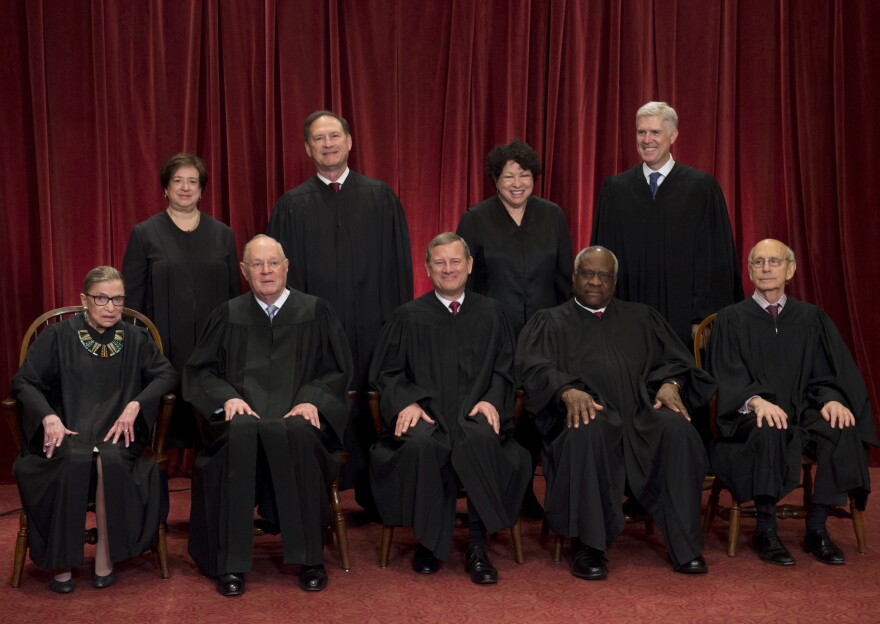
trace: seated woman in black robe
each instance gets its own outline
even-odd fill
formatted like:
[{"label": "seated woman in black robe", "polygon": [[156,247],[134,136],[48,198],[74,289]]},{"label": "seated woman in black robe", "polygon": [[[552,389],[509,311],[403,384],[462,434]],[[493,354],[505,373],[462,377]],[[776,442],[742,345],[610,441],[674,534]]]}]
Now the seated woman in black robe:
[{"label": "seated woman in black robe", "polygon": [[100,266],[87,273],[81,296],[84,312],[43,330],[28,352],[26,360],[12,381],[12,394],[20,403],[24,447],[13,466],[28,521],[31,559],[42,568],[55,570],[49,587],[60,594],[74,591],[72,568],[83,563],[83,539],[88,504],[94,501],[97,529],[93,586],[101,589],[115,583],[114,563],[141,553],[155,543],[159,520],[159,488],[157,464],[151,458],[140,458],[144,445],[149,443],[160,397],[177,385],[178,375],[145,330],[120,321],[125,298],[123,277],[114,267]]}]

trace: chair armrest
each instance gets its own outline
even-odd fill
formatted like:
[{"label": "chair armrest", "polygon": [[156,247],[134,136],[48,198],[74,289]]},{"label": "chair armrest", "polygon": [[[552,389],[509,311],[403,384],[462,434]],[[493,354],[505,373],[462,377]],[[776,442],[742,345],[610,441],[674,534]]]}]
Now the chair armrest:
[{"label": "chair armrest", "polygon": [[169,393],[162,396],[159,411],[159,416],[153,433],[152,452],[153,457],[160,466],[160,470],[165,470],[167,461],[165,450],[166,441],[176,400],[176,395]]}]

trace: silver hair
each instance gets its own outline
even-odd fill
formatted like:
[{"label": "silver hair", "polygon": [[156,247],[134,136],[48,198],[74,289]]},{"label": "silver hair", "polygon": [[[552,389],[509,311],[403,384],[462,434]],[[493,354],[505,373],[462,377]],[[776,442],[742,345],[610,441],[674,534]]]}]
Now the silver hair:
[{"label": "silver hair", "polygon": [[84,280],[82,294],[89,294],[89,290],[94,284],[109,281],[120,280],[125,286],[125,281],[123,276],[118,270],[111,266],[102,265],[94,268],[87,273]]},{"label": "silver hair", "polygon": [[638,120],[643,117],[659,116],[674,129],[677,129],[678,120],[678,116],[675,110],[667,102],[662,102],[650,101],[639,108],[636,114],[636,122],[638,125]]},{"label": "silver hair", "polygon": [[[785,251],[785,255],[784,260],[792,263],[796,261],[794,252],[790,247],[780,241],[776,241],[783,245]],[[767,241],[776,240],[774,239],[764,239],[751,248],[748,255],[748,263],[751,264],[754,258],[754,252],[757,246],[761,243]]]}]

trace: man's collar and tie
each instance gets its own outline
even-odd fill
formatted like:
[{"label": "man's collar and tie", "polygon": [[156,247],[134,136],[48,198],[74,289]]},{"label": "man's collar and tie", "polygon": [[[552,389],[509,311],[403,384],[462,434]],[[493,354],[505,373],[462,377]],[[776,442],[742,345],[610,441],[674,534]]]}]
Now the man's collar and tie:
[{"label": "man's collar and tie", "polygon": [[321,182],[329,186],[333,190],[338,193],[341,189],[342,185],[345,183],[350,172],[350,169],[347,167],[337,180],[333,181],[319,173],[317,173],[317,176]]},{"label": "man's collar and tie", "polygon": [[465,297],[465,293],[462,293],[458,299],[454,300],[450,300],[445,298],[440,295],[435,290],[435,294],[440,302],[448,309],[453,316],[457,316],[459,312],[460,308],[463,303]]},{"label": "man's collar and tie", "polygon": [[659,170],[655,171],[651,170],[647,164],[643,163],[642,167],[643,173],[651,191],[652,197],[656,196],[657,190],[672,170],[675,163],[674,159],[671,156],[664,165]]},{"label": "man's collar and tie", "polygon": [[268,304],[255,297],[257,303],[266,314],[269,320],[269,325],[272,325],[274,319],[280,309],[289,297],[290,292],[286,287],[273,304]]},{"label": "man's collar and tie", "polygon": [[766,298],[762,296],[759,292],[755,291],[752,296],[753,300],[763,309],[776,318],[787,303],[787,295],[783,294],[775,304],[771,304]]},{"label": "man's collar and tie", "polygon": [[596,316],[597,318],[602,319],[608,306],[598,309],[590,308],[582,304],[575,297],[574,299],[575,303],[580,307],[585,310]]}]

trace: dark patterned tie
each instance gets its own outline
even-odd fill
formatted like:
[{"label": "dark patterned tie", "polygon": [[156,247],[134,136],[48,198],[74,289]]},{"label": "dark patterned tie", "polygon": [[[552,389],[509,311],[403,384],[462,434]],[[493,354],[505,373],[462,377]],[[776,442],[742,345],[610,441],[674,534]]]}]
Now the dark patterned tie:
[{"label": "dark patterned tie", "polygon": [[655,197],[658,189],[658,180],[661,175],[659,172],[653,172],[649,174],[650,184],[650,190],[653,198]]},{"label": "dark patterned tie", "polygon": [[604,316],[604,312],[602,311],[596,311],[595,310],[594,315],[600,319]]},{"label": "dark patterned tie", "polygon": [[330,182],[329,185],[333,190],[333,191],[337,193],[340,191],[341,185],[340,183],[336,182]]},{"label": "dark patterned tie", "polygon": [[769,313],[773,316],[774,320],[778,318],[779,312],[779,308],[780,308],[779,304],[770,304],[767,309]]},{"label": "dark patterned tie", "polygon": [[451,308],[452,314],[453,316],[457,316],[459,309],[461,304],[457,301],[452,301],[449,305],[450,310]]}]

